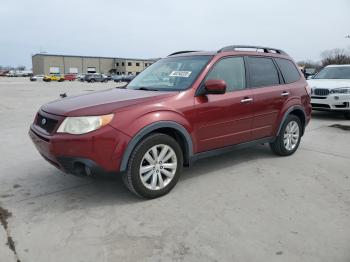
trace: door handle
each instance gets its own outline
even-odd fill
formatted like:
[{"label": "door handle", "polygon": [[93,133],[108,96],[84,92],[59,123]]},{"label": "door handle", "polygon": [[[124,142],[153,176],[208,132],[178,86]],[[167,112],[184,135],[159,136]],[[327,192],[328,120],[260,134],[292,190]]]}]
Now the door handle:
[{"label": "door handle", "polygon": [[240,101],[242,102],[240,103],[247,103],[253,101],[253,98],[250,98],[246,97]]},{"label": "door handle", "polygon": [[288,96],[289,96],[290,93],[286,91],[282,92],[281,96],[283,97]]}]

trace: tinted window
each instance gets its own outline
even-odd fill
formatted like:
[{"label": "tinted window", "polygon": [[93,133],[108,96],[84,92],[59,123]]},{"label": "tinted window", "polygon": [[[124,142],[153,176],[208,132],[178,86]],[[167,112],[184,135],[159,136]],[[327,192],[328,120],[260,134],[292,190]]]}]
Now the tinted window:
[{"label": "tinted window", "polygon": [[284,79],[287,84],[295,82],[300,79],[300,75],[298,70],[292,62],[286,59],[276,58],[275,59],[275,60],[277,64],[280,69]]},{"label": "tinted window", "polygon": [[212,79],[216,79],[225,80],[227,87],[227,91],[240,90],[245,88],[245,72],[244,61],[242,57],[234,57],[230,58],[226,58],[219,61],[209,73],[206,78],[206,80]]},{"label": "tinted window", "polygon": [[279,85],[279,77],[278,72],[271,58],[248,57],[247,62],[249,66],[249,75],[250,87],[259,87],[268,86]]}]

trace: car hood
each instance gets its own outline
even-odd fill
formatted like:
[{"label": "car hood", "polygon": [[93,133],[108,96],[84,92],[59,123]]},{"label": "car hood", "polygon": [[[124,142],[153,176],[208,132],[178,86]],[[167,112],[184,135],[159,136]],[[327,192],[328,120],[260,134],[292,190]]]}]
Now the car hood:
[{"label": "car hood", "polygon": [[164,99],[165,97],[172,96],[179,93],[175,91],[171,92],[167,91],[150,91],[142,90],[120,89],[115,88],[113,89],[75,96],[69,96],[65,98],[53,101],[41,107],[41,110],[51,114],[66,116],[87,116],[108,114],[125,107],[151,101]]},{"label": "car hood", "polygon": [[343,87],[350,87],[350,79],[309,79],[311,80],[307,80],[307,81],[311,88],[318,88],[331,89]]}]

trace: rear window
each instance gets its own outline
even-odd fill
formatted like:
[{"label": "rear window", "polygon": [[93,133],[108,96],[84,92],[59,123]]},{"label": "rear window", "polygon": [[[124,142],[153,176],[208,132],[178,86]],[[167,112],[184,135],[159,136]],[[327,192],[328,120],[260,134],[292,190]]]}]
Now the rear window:
[{"label": "rear window", "polygon": [[297,81],[300,79],[300,75],[298,70],[295,66],[290,60],[279,58],[275,58],[275,60],[277,64],[280,69],[286,84],[292,83]]},{"label": "rear window", "polygon": [[252,57],[248,57],[247,62],[249,70],[249,79],[250,87],[259,87],[279,85],[280,84],[278,71],[277,70],[271,58]]}]

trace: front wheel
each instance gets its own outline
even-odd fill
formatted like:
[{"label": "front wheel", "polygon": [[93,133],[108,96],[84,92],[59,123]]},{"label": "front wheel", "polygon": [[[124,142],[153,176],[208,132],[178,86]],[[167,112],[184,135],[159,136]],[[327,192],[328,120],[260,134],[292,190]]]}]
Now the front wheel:
[{"label": "front wheel", "polygon": [[162,196],[168,193],[176,184],[179,178],[183,164],[183,156],[182,151],[178,143],[171,137],[167,135],[159,133],[155,133],[142,140],[136,147],[130,157],[128,164],[128,171],[123,176],[123,181],[130,191],[141,197],[150,199]]},{"label": "front wheel", "polygon": [[279,134],[276,138],[274,142],[270,143],[270,146],[273,152],[278,155],[283,156],[287,156],[291,155],[297,150],[300,143],[302,132],[302,125],[300,120],[297,116],[293,115],[289,115],[283,124]]}]

